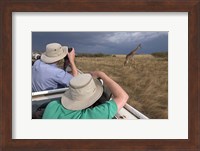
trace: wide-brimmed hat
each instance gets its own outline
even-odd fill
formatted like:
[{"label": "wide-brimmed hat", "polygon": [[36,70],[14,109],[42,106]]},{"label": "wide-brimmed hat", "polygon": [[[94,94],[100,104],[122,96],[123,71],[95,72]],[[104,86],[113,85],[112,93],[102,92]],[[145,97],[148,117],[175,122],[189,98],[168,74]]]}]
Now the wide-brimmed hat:
[{"label": "wide-brimmed hat", "polygon": [[86,108],[90,106],[96,102],[101,96],[103,92],[103,87],[101,83],[98,79],[94,79],[90,74],[79,74],[70,80],[69,87],[69,88],[64,94],[61,99],[61,102],[63,106],[67,109],[72,110],[81,110]]},{"label": "wide-brimmed hat", "polygon": [[62,46],[58,43],[51,43],[46,45],[46,50],[41,56],[41,60],[46,63],[53,63],[62,59],[67,55],[68,51],[68,47],[66,46]]}]

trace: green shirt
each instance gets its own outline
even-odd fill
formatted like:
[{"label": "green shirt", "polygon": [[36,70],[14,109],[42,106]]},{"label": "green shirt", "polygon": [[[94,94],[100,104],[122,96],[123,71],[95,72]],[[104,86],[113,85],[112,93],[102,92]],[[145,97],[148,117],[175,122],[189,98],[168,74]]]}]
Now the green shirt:
[{"label": "green shirt", "polygon": [[43,115],[43,119],[112,119],[115,115],[117,112],[117,105],[114,100],[107,101],[103,104],[96,106],[92,108],[89,108],[81,110],[69,110],[63,107],[60,100],[56,100],[49,103],[46,108]]}]

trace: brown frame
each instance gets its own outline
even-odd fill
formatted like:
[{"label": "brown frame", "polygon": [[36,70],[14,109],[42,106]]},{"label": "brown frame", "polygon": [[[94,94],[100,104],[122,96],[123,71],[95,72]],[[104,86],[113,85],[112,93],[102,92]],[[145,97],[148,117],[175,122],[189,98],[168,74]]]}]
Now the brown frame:
[{"label": "brown frame", "polygon": [[[0,0],[0,28],[1,32],[0,37],[0,147],[3,151],[24,150],[70,150],[120,150],[124,151],[133,150],[188,150],[195,151],[200,150],[200,92],[200,77],[200,22],[200,0],[165,0],[161,1],[157,0],[128,0],[124,1],[118,0],[47,0],[49,1],[41,0]],[[188,124],[189,138],[184,140],[179,139],[159,140],[116,140],[40,140],[13,140],[12,137],[12,85],[12,12],[188,12],[189,20],[189,55],[188,82],[189,93],[188,104],[189,102],[188,111],[188,117],[189,115]]]}]

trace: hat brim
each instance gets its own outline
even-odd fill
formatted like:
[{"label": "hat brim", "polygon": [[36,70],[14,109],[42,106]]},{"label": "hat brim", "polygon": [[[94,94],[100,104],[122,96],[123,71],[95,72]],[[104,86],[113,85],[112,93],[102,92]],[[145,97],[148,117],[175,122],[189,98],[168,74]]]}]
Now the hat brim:
[{"label": "hat brim", "polygon": [[94,81],[96,85],[96,90],[94,94],[92,96],[88,97],[87,94],[83,97],[85,98],[80,98],[80,100],[73,100],[69,89],[64,93],[61,99],[61,102],[63,106],[67,109],[72,110],[81,110],[87,108],[96,102],[101,96],[103,92],[103,87],[101,83],[98,79],[94,79]]},{"label": "hat brim", "polygon": [[46,63],[53,63],[62,59],[68,54],[68,49],[67,51],[68,47],[64,46],[62,46],[63,52],[62,54],[56,57],[49,57],[45,54],[47,53],[45,51],[41,56],[41,60]]}]

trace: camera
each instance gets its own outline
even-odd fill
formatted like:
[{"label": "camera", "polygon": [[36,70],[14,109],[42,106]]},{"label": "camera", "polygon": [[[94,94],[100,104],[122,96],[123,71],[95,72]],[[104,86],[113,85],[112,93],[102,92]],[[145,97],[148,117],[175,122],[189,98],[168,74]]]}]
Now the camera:
[{"label": "camera", "polygon": [[[73,49],[74,48],[68,48],[68,53],[70,53]],[[68,59],[68,55],[66,55],[64,59],[66,59],[64,60]]]},{"label": "camera", "polygon": [[[69,59],[67,54],[64,58],[64,62],[63,69],[66,70],[67,66],[70,64]],[[70,47],[69,47],[68,49],[68,53],[69,53],[74,49]]]},{"label": "camera", "polygon": [[[70,53],[73,49],[74,48],[68,48],[68,53]],[[67,60],[65,59],[69,59],[67,54],[64,59]]]},{"label": "camera", "polygon": [[74,48],[68,48],[68,53],[70,53],[73,49]]}]

